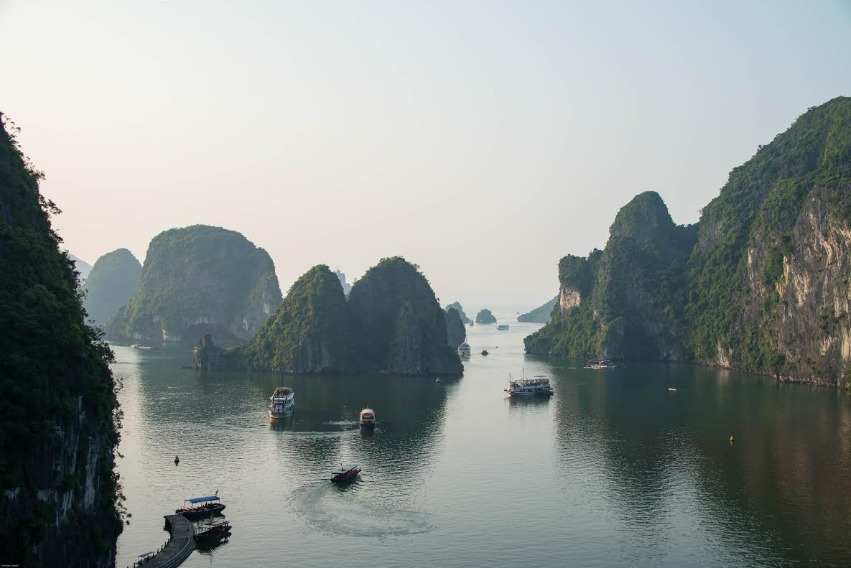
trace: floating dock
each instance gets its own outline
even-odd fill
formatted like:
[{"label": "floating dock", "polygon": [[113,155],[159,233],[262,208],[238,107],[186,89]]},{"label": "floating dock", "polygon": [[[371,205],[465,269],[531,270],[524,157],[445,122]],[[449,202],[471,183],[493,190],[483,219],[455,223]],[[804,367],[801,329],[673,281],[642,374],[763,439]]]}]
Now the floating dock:
[{"label": "floating dock", "polygon": [[175,568],[188,558],[194,549],[195,545],[194,539],[195,529],[193,524],[182,516],[175,514],[165,516],[166,527],[170,533],[170,537],[167,543],[153,555],[134,564],[134,567],[157,568]]}]

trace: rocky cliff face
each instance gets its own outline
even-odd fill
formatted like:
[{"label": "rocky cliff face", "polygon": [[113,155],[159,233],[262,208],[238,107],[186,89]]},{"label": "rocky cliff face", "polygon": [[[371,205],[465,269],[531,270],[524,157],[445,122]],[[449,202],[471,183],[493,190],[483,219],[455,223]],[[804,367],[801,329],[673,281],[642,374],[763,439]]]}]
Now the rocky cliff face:
[{"label": "rocky cliff face", "polygon": [[446,316],[447,339],[449,347],[455,350],[466,340],[466,330],[465,326],[456,310],[450,307],[445,310]]},{"label": "rocky cliff face", "polygon": [[469,324],[471,321],[464,311],[460,303],[456,301],[450,304],[445,307],[445,312],[446,310],[447,314],[450,309],[455,309],[460,317],[461,321],[465,325]]},{"label": "rocky cliff face", "polygon": [[0,290],[0,369],[0,561],[5,565],[36,566],[111,566],[114,561],[116,539],[122,528],[117,502],[119,491],[114,465],[114,451],[118,438],[114,412],[118,412],[113,379],[108,367],[112,355],[95,330],[86,325],[73,261],[58,248],[61,240],[51,227],[49,216],[59,210],[38,192],[40,175],[22,155],[16,143],[0,122],[0,272],[3,284]]},{"label": "rocky cliff face", "polygon": [[425,375],[441,374],[460,375],[464,370],[457,355],[447,344],[445,312],[440,307],[428,282],[416,267],[399,256],[382,260],[353,285],[348,304],[353,345],[352,360],[356,369],[367,371],[385,371],[398,374]]},{"label": "rocky cliff face", "polygon": [[198,225],[163,232],[150,243],[143,269],[139,291],[107,324],[107,336],[128,340],[181,341],[193,343],[210,332],[220,344],[236,343],[250,339],[259,328],[281,303],[281,295],[271,258],[266,251],[255,246],[239,233],[216,227]]},{"label": "rocky cliff face", "polygon": [[110,318],[138,292],[141,278],[142,266],[128,249],[118,249],[102,256],[95,263],[85,284],[86,294],[84,300],[84,307],[89,317],[96,325],[103,326],[108,322]]},{"label": "rocky cliff face", "polygon": [[476,316],[475,321],[478,324],[492,324],[497,322],[496,318],[492,314],[491,310],[487,309],[480,310]]},{"label": "rocky cliff face", "polygon": [[622,359],[687,360],[767,374],[782,380],[809,382],[847,387],[851,379],[851,325],[849,321],[851,229],[851,98],[838,98],[810,110],[744,165],[734,169],[719,196],[704,208],[698,227],[675,227],[658,195],[647,193],[639,196],[618,213],[605,250],[592,252],[587,259],[567,256],[560,263],[559,308],[552,322],[525,340],[528,352],[574,357],[603,356]]}]

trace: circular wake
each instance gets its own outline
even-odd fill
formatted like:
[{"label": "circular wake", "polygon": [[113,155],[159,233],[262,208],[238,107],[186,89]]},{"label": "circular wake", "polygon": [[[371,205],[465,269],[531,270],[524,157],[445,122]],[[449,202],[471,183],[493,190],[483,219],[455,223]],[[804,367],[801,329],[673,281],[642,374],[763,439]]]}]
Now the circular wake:
[{"label": "circular wake", "polygon": [[348,485],[340,486],[328,482],[301,488],[293,493],[290,498],[291,507],[308,525],[326,534],[384,538],[390,536],[401,536],[428,532],[435,528],[430,515],[422,512],[403,510],[390,504],[382,504],[369,501],[361,495],[368,492],[360,490],[361,481],[356,481]]}]

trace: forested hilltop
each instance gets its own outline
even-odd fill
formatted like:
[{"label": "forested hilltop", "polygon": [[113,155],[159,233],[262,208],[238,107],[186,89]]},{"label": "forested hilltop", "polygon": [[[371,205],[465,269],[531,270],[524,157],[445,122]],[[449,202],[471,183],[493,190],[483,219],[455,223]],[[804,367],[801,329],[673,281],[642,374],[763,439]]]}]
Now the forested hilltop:
[{"label": "forested hilltop", "polygon": [[23,156],[13,135],[9,136],[0,119],[0,330],[0,449],[0,562],[10,566],[113,566],[116,540],[122,526],[117,505],[120,490],[114,470],[114,452],[118,439],[115,418],[117,407],[113,378],[108,367],[112,354],[93,328],[87,326],[73,260],[59,249],[60,237],[52,230],[49,215],[58,213],[56,206],[39,193],[39,181],[42,176]]},{"label": "forested hilltop", "polygon": [[697,226],[674,226],[661,197],[651,192],[639,195],[617,214],[605,249],[583,257],[565,256],[559,263],[560,291],[552,322],[525,340],[527,352],[582,358],[597,356],[623,359],[692,361],[768,374],[784,380],[803,381],[847,387],[851,381],[851,324],[849,313],[851,266],[851,98],[841,97],[807,111],[789,129],[761,148],[750,161],[732,171],[719,196],[705,206]]},{"label": "forested hilltop", "polygon": [[84,307],[90,319],[99,326],[104,326],[114,314],[136,294],[140,285],[142,266],[129,250],[122,248],[103,255],[95,263],[85,284]]},{"label": "forested hilltop", "polygon": [[405,375],[459,375],[464,371],[458,355],[448,344],[445,313],[440,307],[428,282],[416,267],[399,256],[382,260],[354,284],[347,300],[338,276],[325,265],[315,266],[295,282],[278,310],[245,346],[223,351],[205,342],[196,348],[195,365],[206,368],[246,368],[295,373],[342,373],[383,372]]},{"label": "forested hilltop", "polygon": [[240,233],[213,226],[196,225],[190,227],[171,229],[157,235],[150,243],[142,271],[140,287],[135,296],[114,315],[106,327],[108,337],[126,340],[177,340],[193,343],[206,333],[212,333],[220,343],[238,343],[249,339],[278,307],[282,300],[273,262],[265,250],[254,245]]}]

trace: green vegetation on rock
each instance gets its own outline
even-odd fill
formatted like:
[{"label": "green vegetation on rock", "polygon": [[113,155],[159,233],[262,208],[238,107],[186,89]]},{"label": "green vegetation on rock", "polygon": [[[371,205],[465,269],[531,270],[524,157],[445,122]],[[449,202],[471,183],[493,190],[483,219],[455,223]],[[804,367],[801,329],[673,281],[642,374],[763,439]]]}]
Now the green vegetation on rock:
[{"label": "green vegetation on rock", "polygon": [[219,366],[271,370],[292,373],[341,373],[384,372],[409,375],[462,374],[463,368],[455,351],[448,346],[446,319],[428,282],[415,266],[398,257],[382,260],[354,284],[347,301],[337,275],[324,265],[313,267],[294,284],[278,311],[259,331],[249,344],[225,351],[221,358],[206,344],[199,345],[196,351],[197,365],[202,366],[208,361],[221,360]]},{"label": "green vegetation on rock", "polygon": [[13,134],[9,135],[0,121],[0,279],[0,396],[0,558],[5,565],[36,566],[110,565],[114,558],[116,537],[121,532],[120,489],[114,467],[114,450],[118,441],[118,409],[113,378],[108,365],[113,355],[94,328],[86,325],[74,263],[59,247],[61,240],[51,227],[50,216],[60,211],[38,191],[41,175],[22,154]]},{"label": "green vegetation on rock", "polygon": [[557,296],[552,299],[541,306],[527,313],[519,315],[517,318],[517,322],[540,323],[548,323],[552,318],[552,314],[558,299]]},{"label": "green vegetation on rock", "polygon": [[85,290],[84,307],[89,317],[95,324],[102,326],[106,324],[112,316],[136,294],[140,285],[142,266],[129,250],[122,248],[103,255],[95,263],[85,284]]},{"label": "green vegetation on rock", "polygon": [[212,333],[218,343],[236,343],[249,339],[281,304],[281,295],[272,261],[267,252],[257,247],[239,233],[217,227],[198,225],[165,231],[151,241],[144,264],[139,292],[107,323],[107,336],[122,339],[175,340],[194,343],[206,333]]},{"label": "green vegetation on rock", "polygon": [[560,294],[552,322],[525,340],[527,352],[573,357],[606,356],[610,358],[695,361],[767,374],[784,380],[809,381],[842,386],[850,364],[848,353],[851,258],[851,99],[840,97],[807,112],[745,164],[733,170],[720,195],[704,208],[698,226],[675,227],[659,195],[649,192],[638,196],[617,214],[605,251],[595,251],[586,259],[566,256],[559,265]]},{"label": "green vegetation on rock", "polygon": [[280,307],[243,350],[235,350],[233,355],[246,359],[251,368],[288,372],[311,373],[328,373],[341,372],[348,369],[349,347],[348,315],[345,296],[338,276],[325,265],[318,265],[309,270],[294,283]]},{"label": "green vegetation on rock", "polygon": [[492,314],[491,310],[487,309],[480,310],[476,316],[475,321],[478,324],[492,324],[497,322],[496,318]]}]

